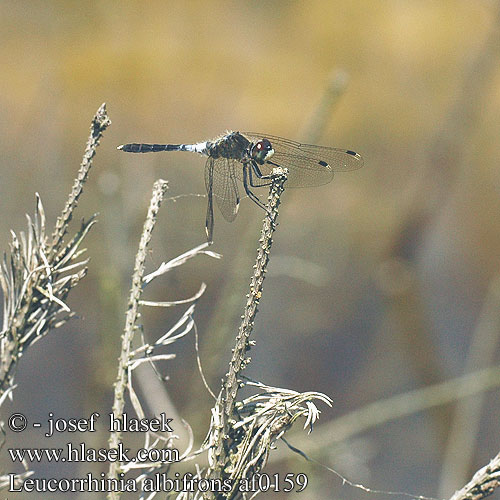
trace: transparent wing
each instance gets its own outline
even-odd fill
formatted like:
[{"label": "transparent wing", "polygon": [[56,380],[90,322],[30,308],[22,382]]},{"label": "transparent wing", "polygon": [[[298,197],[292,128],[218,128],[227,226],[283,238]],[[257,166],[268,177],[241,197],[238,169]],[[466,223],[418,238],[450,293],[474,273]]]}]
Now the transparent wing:
[{"label": "transparent wing", "polygon": [[270,159],[269,165],[263,165],[261,169],[263,174],[269,174],[275,164],[289,169],[288,187],[308,187],[326,184],[332,180],[334,172],[355,170],[363,167],[363,160],[361,156],[353,151],[314,145],[303,144],[283,138],[275,136],[250,132],[242,134],[254,143],[266,137],[271,143],[275,153]]},{"label": "transparent wing", "polygon": [[205,170],[205,183],[208,194],[211,188],[213,197],[225,220],[232,222],[236,217],[239,204],[239,198],[235,170],[242,170],[242,165],[235,160],[231,160],[224,158],[219,158],[215,159],[209,158],[206,163]]},{"label": "transparent wing", "polygon": [[[317,160],[302,156],[279,153],[275,153],[264,165],[258,165],[260,172],[263,176],[271,175],[274,168],[279,167],[287,168],[289,172],[285,187],[311,187],[318,186],[329,183],[335,174],[328,165],[320,165]],[[253,170],[252,173],[252,186],[257,187],[268,186],[270,182],[269,178],[265,179],[260,179]],[[238,179],[243,180],[242,175],[242,170],[236,172]]]}]

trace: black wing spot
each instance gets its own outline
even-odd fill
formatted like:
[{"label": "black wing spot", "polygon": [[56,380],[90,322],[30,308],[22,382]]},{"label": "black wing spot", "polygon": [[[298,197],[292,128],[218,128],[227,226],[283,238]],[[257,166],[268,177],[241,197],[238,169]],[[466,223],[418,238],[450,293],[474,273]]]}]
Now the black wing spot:
[{"label": "black wing spot", "polygon": [[330,165],[326,162],[324,161],[322,161],[317,162],[322,166],[324,167],[328,167]]},{"label": "black wing spot", "polygon": [[347,150],[346,153],[353,156],[357,156],[359,155],[355,152],[350,150]]}]

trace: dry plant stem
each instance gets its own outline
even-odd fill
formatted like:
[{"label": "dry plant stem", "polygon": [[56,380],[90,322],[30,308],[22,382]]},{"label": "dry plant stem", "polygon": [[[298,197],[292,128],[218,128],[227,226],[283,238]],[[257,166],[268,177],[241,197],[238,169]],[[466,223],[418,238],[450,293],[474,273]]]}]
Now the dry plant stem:
[{"label": "dry plant stem", "polygon": [[[263,223],[254,271],[250,285],[250,292],[247,296],[247,300],[236,340],[236,343],[230,363],[228,373],[216,405],[216,410],[222,417],[222,432],[219,433],[216,445],[217,467],[222,468],[226,460],[223,441],[228,434],[229,422],[233,414],[236,398],[239,388],[239,375],[249,362],[246,353],[250,349],[249,338],[253,328],[258,305],[262,294],[263,283],[269,259],[269,255],[272,244],[272,238],[276,225],[281,195],[284,189],[284,184],[286,180],[286,174],[277,175],[271,184],[267,207],[268,211]],[[220,477],[220,471],[215,470],[215,475]]]},{"label": "dry plant stem", "polygon": [[272,245],[272,237],[275,229],[281,195],[284,189],[285,176],[280,176],[272,182],[267,207],[269,211],[264,221],[253,275],[251,279],[250,288],[241,325],[240,326],[227,378],[224,387],[224,415],[230,418],[233,412],[235,399],[239,388],[238,376],[248,363],[246,353],[249,349],[249,338],[252,331],[258,306],[262,293],[263,283],[269,259],[270,250]]},{"label": "dry plant stem", "polygon": [[[86,269],[74,270],[78,267],[83,267],[86,262],[74,263],[79,244],[95,221],[94,217],[82,225],[71,241],[63,246],[63,238],[67,231],[69,222],[88,175],[102,132],[112,123],[106,113],[106,106],[102,104],[93,118],[90,135],[79,171],[66,205],[55,226],[51,244],[45,233],[45,216],[40,198],[37,194],[37,208],[34,219],[29,218],[28,233],[19,239],[12,233],[13,238],[10,260],[4,259],[0,273],[0,282],[4,292],[4,326],[1,339],[0,390],[1,395],[12,383],[15,368],[22,353],[29,345],[43,336],[51,329],[56,328],[69,319],[72,314],[64,301],[69,292],[85,275]],[[13,312],[12,316],[5,313],[8,309]],[[73,267],[73,273],[67,273]]]},{"label": "dry plant stem", "polygon": [[[127,383],[131,347],[138,317],[139,302],[142,292],[142,285],[145,268],[145,262],[147,254],[147,249],[156,221],[159,209],[168,185],[165,180],[159,180],[154,183],[151,201],[141,237],[138,251],[136,256],[126,317],[126,322],[122,339],[122,345],[117,378],[115,385],[113,412],[116,419],[121,419],[124,409],[125,399],[124,399]],[[121,440],[121,432],[112,432],[109,439],[109,448],[117,448]],[[114,479],[118,478],[120,463],[112,462],[109,469],[108,477]],[[118,499],[120,493],[112,492],[108,495],[108,499]]]},{"label": "dry plant stem", "polygon": [[87,179],[97,147],[104,131],[111,123],[106,111],[106,105],[104,102],[97,111],[93,119],[90,129],[91,130],[78,174],[73,186],[72,190],[61,215],[58,217],[52,237],[52,253],[54,256],[58,252],[74,210],[77,206],[78,200],[83,190],[83,185]]},{"label": "dry plant stem", "polygon": [[449,500],[479,500],[492,494],[500,485],[500,453],[495,458],[491,460],[489,464],[476,472],[470,482],[466,484],[463,488],[455,492]]}]

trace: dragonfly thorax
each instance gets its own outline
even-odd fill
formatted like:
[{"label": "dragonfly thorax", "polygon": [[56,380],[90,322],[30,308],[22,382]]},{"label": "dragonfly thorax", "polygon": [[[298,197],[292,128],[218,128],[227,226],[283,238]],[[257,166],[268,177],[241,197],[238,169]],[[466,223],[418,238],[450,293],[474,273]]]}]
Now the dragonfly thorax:
[{"label": "dragonfly thorax", "polygon": [[209,150],[209,155],[213,158],[221,158],[235,159],[241,162],[243,162],[248,159],[248,153],[251,143],[249,140],[238,132],[232,132],[213,142],[208,146]]}]

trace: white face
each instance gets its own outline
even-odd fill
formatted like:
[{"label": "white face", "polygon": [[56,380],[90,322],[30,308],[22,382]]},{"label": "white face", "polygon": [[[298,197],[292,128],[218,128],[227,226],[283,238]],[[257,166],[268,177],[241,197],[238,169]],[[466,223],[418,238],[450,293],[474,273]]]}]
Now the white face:
[{"label": "white face", "polygon": [[275,152],[273,148],[271,148],[268,152],[265,159],[267,160],[271,158],[273,156],[274,152]]}]

